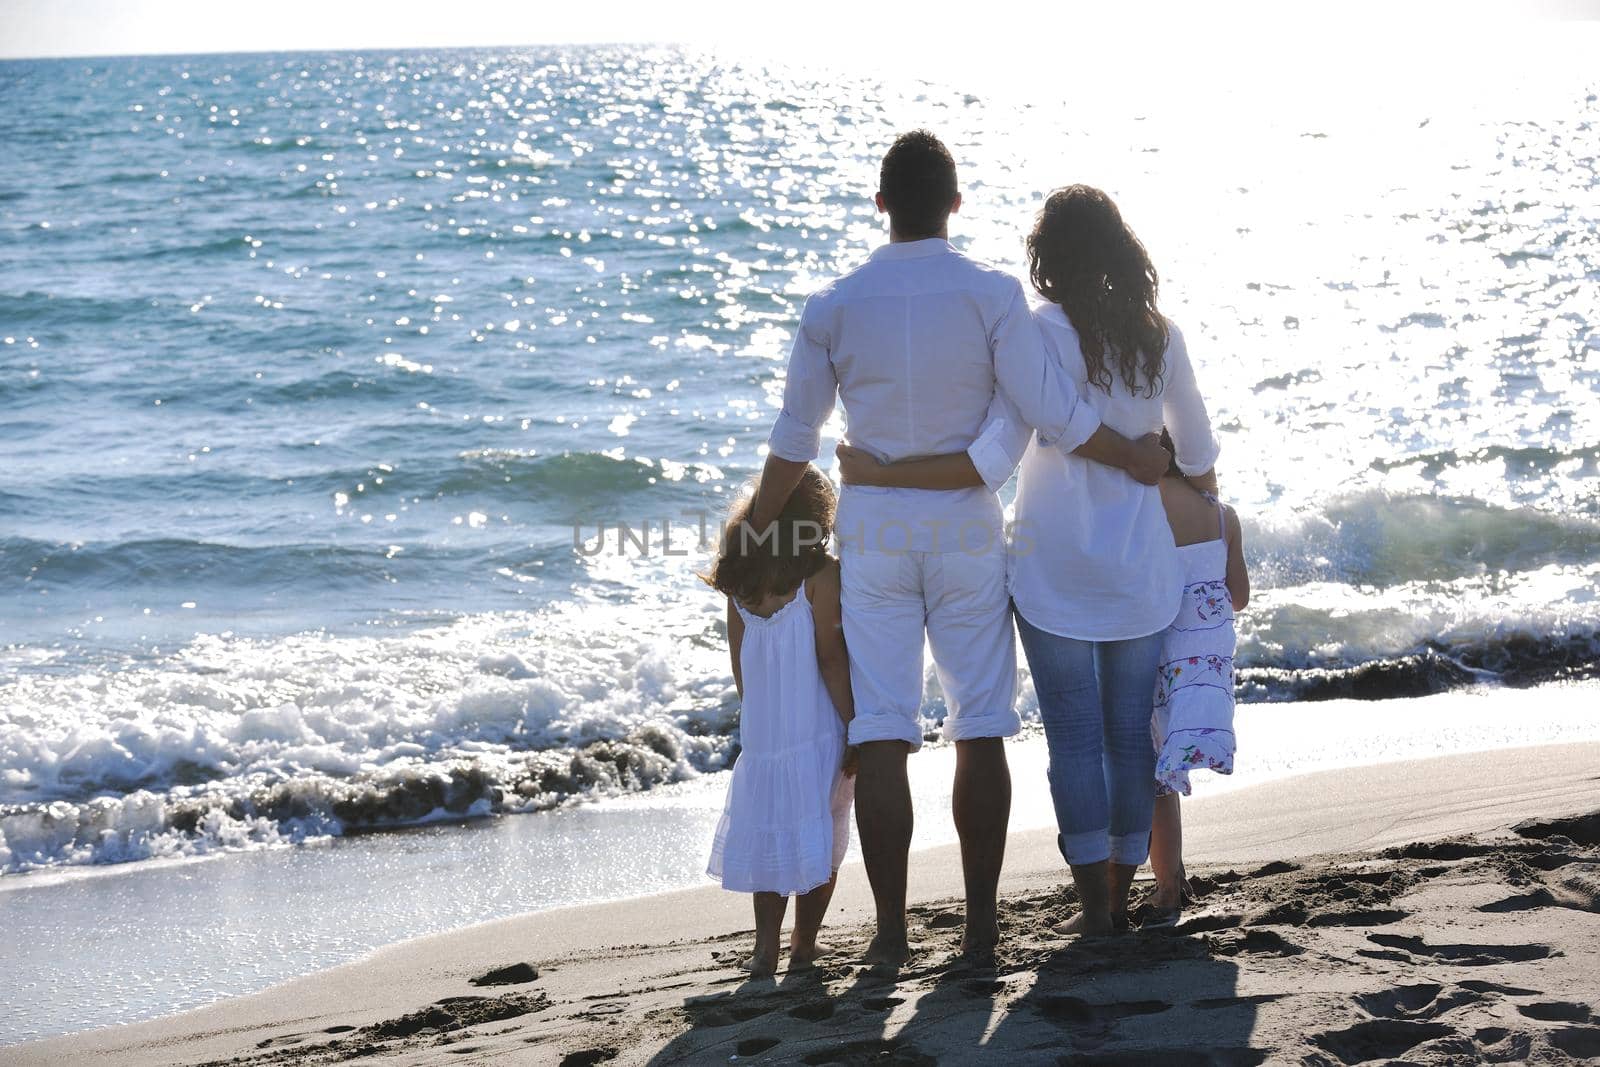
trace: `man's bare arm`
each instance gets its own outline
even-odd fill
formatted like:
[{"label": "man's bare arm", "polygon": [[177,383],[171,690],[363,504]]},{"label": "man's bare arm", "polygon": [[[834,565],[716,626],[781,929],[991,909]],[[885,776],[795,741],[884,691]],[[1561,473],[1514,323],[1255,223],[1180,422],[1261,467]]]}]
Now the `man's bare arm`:
[{"label": "man's bare arm", "polygon": [[885,464],[861,449],[841,444],[835,449],[841,481],[847,484],[934,490],[948,490],[981,487],[985,482],[966,452],[948,453]]},{"label": "man's bare arm", "polygon": [[769,452],[759,481],[751,517],[751,525],[757,532],[764,531],[776,521],[802,477],[807,466],[805,462],[787,460]]},{"label": "man's bare arm", "polygon": [[1136,440],[1131,440],[1101,424],[1083,444],[1073,449],[1073,453],[1101,464],[1122,469],[1136,480],[1146,485],[1156,485],[1168,469],[1171,457],[1167,450],[1160,445],[1158,435],[1150,434]]}]

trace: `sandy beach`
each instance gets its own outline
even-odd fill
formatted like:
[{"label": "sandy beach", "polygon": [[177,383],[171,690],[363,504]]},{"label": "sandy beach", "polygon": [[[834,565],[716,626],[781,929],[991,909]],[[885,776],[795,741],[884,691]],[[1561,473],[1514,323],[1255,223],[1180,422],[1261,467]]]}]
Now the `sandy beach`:
[{"label": "sandy beach", "polygon": [[851,963],[867,937],[871,898],[860,866],[846,865],[828,927],[835,954],[815,972],[747,982],[733,965],[747,945],[748,900],[713,887],[523,916],[396,945],[358,962],[178,1016],[5,1050],[7,1064],[312,1064],[376,1058],[410,1064],[959,1063],[981,1058],[1021,1063],[1368,1063],[1588,1062],[1600,1053],[1600,743],[1504,750],[1308,774],[1195,800],[1187,806],[1188,862],[1200,897],[1176,932],[1073,942],[1051,932],[1074,909],[1049,832],[1013,834],[1004,882],[1003,953],[994,971],[969,970],[954,959],[960,932],[959,867],[953,847],[932,848],[913,855],[915,959],[899,974],[874,973]]}]

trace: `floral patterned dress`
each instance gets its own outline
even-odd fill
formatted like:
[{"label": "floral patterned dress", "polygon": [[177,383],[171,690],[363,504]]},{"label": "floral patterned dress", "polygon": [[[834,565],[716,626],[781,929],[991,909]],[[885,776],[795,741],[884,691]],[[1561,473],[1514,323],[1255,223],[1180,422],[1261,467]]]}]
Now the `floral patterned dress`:
[{"label": "floral patterned dress", "polygon": [[1234,656],[1236,643],[1235,614],[1226,583],[1228,547],[1223,509],[1218,503],[1219,539],[1179,547],[1185,566],[1185,589],[1179,614],[1166,632],[1155,691],[1152,736],[1157,755],[1155,776],[1158,795],[1191,792],[1189,772],[1197,767],[1231,775],[1235,751],[1234,718]]}]

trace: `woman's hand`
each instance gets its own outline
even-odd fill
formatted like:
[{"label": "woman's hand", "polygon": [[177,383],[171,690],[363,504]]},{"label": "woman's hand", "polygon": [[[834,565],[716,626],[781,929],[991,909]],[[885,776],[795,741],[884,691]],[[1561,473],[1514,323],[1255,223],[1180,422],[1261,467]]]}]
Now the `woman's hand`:
[{"label": "woman's hand", "polygon": [[883,466],[876,458],[866,451],[841,442],[835,450],[840,478],[844,484],[865,485],[877,485]]},{"label": "woman's hand", "polygon": [[1148,486],[1158,485],[1170,466],[1172,456],[1161,443],[1159,434],[1152,433],[1130,442],[1128,463],[1125,469],[1137,481]]}]

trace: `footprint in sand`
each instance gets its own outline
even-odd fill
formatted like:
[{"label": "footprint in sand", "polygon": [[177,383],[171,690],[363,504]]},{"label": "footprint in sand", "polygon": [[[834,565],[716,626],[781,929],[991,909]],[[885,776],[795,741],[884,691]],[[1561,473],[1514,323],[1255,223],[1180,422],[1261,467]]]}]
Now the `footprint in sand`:
[{"label": "footprint in sand", "polygon": [[1284,999],[1288,994],[1276,993],[1229,997],[1206,998],[1192,1002],[1190,1006],[1195,1009],[1205,1011],[1250,1008]]},{"label": "footprint in sand", "polygon": [[1560,874],[1547,876],[1545,886],[1480,906],[1478,911],[1488,913],[1507,913],[1553,907],[1559,907],[1600,914],[1600,864],[1575,863],[1563,864],[1568,870],[1561,870]]},{"label": "footprint in sand", "polygon": [[494,969],[470,980],[471,985],[482,987],[532,983],[540,976],[538,970],[526,962],[521,962]]},{"label": "footprint in sand", "polygon": [[1420,937],[1385,934],[1368,934],[1368,941],[1386,948],[1402,950],[1400,953],[1383,953],[1360,949],[1356,954],[1372,958],[1408,961],[1402,954],[1424,957],[1457,966],[1485,966],[1503,963],[1524,962],[1548,958],[1552,952],[1550,946],[1538,944],[1492,945],[1452,944],[1429,945]]},{"label": "footprint in sand", "polygon": [[1540,991],[1479,980],[1468,980],[1458,983],[1461,987],[1480,993],[1494,993],[1506,996],[1521,997],[1542,995]]},{"label": "footprint in sand", "polygon": [[1213,939],[1212,948],[1216,954],[1226,956],[1245,954],[1275,956],[1289,956],[1301,954],[1306,951],[1304,947],[1290,941],[1274,931],[1267,929],[1253,928],[1240,931],[1231,931]]},{"label": "footprint in sand", "polygon": [[1454,1033],[1450,1027],[1438,1023],[1383,1019],[1360,1023],[1353,1026],[1316,1035],[1312,1039],[1315,1044],[1348,1065],[1395,1059],[1421,1043]]},{"label": "footprint in sand", "polygon": [[1355,926],[1359,927],[1387,925],[1399,922],[1409,917],[1409,913],[1403,910],[1374,908],[1337,911],[1332,910],[1315,913],[1307,918],[1306,925],[1313,927],[1334,926]]},{"label": "footprint in sand", "polygon": [[1147,1001],[1094,1003],[1070,996],[1047,996],[1036,1002],[1037,1011],[1046,1017],[1076,1025],[1107,1026],[1120,1019],[1133,1016],[1156,1014],[1170,1010],[1173,1005],[1164,1001]]},{"label": "footprint in sand", "polygon": [[429,1031],[444,1033],[483,1023],[500,1021],[541,1011],[549,1006],[549,998],[543,994],[533,995],[513,993],[494,997],[470,996],[447,998],[418,1011],[375,1024],[360,1031],[362,1037],[383,1040],[411,1037]]},{"label": "footprint in sand", "polygon": [[1513,831],[1522,837],[1543,840],[1560,837],[1582,846],[1600,847],[1600,811],[1574,817],[1543,820],[1531,820],[1512,826]]},{"label": "footprint in sand", "polygon": [[1532,1034],[1526,1031],[1517,1031],[1502,1027],[1489,1027],[1476,1030],[1473,1034],[1473,1039],[1479,1045],[1478,1052],[1481,1061],[1491,1063],[1524,1063],[1530,1058],[1533,1045]]},{"label": "footprint in sand", "polygon": [[1390,1019],[1433,1019],[1454,1009],[1469,1004],[1481,1003],[1488,998],[1479,993],[1459,988],[1446,992],[1443,986],[1431,983],[1419,983],[1355,997],[1355,1002],[1370,1015]]},{"label": "footprint in sand", "polygon": [[576,1051],[568,1054],[561,1059],[559,1067],[591,1067],[615,1059],[619,1054],[620,1049],[613,1047],[601,1047]]},{"label": "footprint in sand", "polygon": [[1555,1001],[1548,1001],[1518,1006],[1517,1011],[1527,1018],[1547,1022],[1590,1023],[1595,1017],[1589,1005],[1577,1002]]},{"label": "footprint in sand", "polygon": [[1548,1035],[1550,1043],[1570,1056],[1581,1059],[1591,1059],[1600,1058],[1600,1027],[1571,1027],[1556,1031]]},{"label": "footprint in sand", "polygon": [[735,1047],[736,1055],[743,1057],[758,1055],[775,1047],[781,1043],[780,1039],[768,1037],[753,1037],[739,1041]]},{"label": "footprint in sand", "polygon": [[792,1017],[811,1022],[820,1022],[832,1018],[835,1013],[835,1005],[828,1001],[815,1001],[799,1005],[789,1010],[788,1014]]},{"label": "footprint in sand", "polygon": [[685,1008],[690,1014],[693,1026],[697,1028],[720,1028],[751,1020],[768,1014],[773,1010],[772,1006],[753,1001],[738,1002],[724,996],[716,998],[686,1001]]}]

